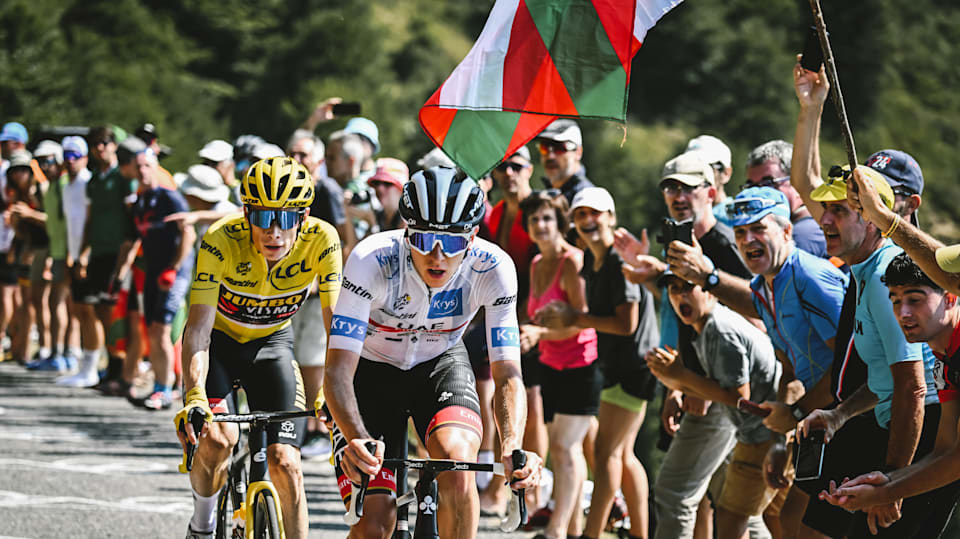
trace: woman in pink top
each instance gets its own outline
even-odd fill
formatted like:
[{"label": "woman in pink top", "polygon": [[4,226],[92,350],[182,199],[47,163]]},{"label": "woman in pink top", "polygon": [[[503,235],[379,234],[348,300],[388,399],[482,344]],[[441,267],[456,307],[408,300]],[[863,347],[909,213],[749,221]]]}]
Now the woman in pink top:
[{"label": "woman in pink top", "polygon": [[[553,495],[555,507],[542,536],[553,539],[580,535],[582,531],[582,513],[579,509],[583,483],[587,478],[586,462],[582,448],[584,439],[598,410],[603,378],[595,362],[597,355],[597,336],[594,329],[552,329],[532,324],[523,324],[520,328],[521,351],[525,352],[535,346],[539,346],[542,365],[541,386],[545,421],[548,425],[549,446],[554,478]],[[541,252],[533,259],[530,270],[530,292],[527,307],[528,317],[534,321],[539,308],[555,300],[563,301],[586,312],[585,284],[579,273],[582,267],[582,252],[565,241],[563,232],[568,229],[566,198],[560,195],[554,197],[544,192],[535,192],[521,203],[521,210],[525,218],[524,227]]]}]

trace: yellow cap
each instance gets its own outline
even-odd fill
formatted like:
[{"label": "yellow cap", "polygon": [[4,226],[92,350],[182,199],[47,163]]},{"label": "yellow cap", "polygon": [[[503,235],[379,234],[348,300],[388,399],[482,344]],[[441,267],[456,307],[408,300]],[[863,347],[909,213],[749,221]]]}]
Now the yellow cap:
[{"label": "yellow cap", "polygon": [[937,249],[935,254],[937,262],[941,269],[947,272],[954,273],[960,273],[960,244],[957,244],[949,246],[943,247]]},{"label": "yellow cap", "polygon": [[[815,189],[811,194],[811,198],[816,201],[823,202],[832,202],[845,201],[847,197],[847,184],[846,177],[849,170],[849,166],[843,166],[844,176],[836,178],[829,178],[826,182]],[[872,181],[881,199],[888,208],[892,210],[894,202],[894,194],[892,189],[883,176],[871,168],[863,166],[857,166],[861,174]]]}]

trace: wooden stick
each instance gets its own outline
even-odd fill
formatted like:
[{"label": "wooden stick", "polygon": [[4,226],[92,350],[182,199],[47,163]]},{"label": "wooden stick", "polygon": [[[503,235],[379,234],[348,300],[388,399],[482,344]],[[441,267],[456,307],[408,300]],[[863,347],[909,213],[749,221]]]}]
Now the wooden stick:
[{"label": "wooden stick", "polygon": [[834,58],[828,36],[819,0],[809,0],[813,14],[815,24],[818,34],[829,83],[837,116],[840,122],[844,145],[851,171],[855,169],[858,163],[854,140],[847,116],[844,102],[836,70]]}]

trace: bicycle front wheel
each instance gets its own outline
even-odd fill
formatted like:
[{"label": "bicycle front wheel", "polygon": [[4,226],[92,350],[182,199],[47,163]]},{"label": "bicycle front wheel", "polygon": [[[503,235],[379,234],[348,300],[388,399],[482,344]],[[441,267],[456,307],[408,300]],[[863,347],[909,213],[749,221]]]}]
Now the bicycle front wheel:
[{"label": "bicycle front wheel", "polygon": [[246,482],[246,470],[241,464],[233,470],[219,495],[217,503],[216,530],[216,539],[244,539],[244,509]]},{"label": "bicycle front wheel", "polygon": [[279,525],[279,519],[277,503],[272,494],[269,490],[264,490],[257,493],[254,502],[253,536],[257,539],[281,539],[282,537]]}]

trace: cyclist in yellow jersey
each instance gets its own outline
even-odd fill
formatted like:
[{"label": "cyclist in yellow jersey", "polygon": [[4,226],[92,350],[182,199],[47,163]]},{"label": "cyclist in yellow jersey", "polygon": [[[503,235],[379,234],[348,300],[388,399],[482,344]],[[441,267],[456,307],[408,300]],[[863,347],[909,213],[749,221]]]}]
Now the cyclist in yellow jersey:
[{"label": "cyclist in yellow jersey", "polygon": [[[240,380],[252,410],[273,411],[306,409],[303,383],[293,353],[293,335],[290,320],[302,305],[316,280],[328,333],[332,309],[340,289],[341,258],[339,237],[333,226],[308,215],[313,196],[313,181],[307,169],[288,157],[263,159],[251,166],[241,183],[242,215],[225,217],[210,227],[202,240],[191,295],[191,305],[183,339],[185,406],[174,419],[177,426],[194,408],[203,410],[207,420],[198,436],[186,420],[186,436],[178,432],[181,444],[199,442],[190,476],[194,499],[194,513],[187,530],[187,539],[213,537],[217,494],[224,484],[229,456],[239,434],[236,425],[211,422],[213,412],[228,412],[233,381]],[[307,537],[307,510],[299,450],[304,434],[304,419],[273,424],[268,429],[267,457],[270,475],[279,493],[286,538]]]}]

